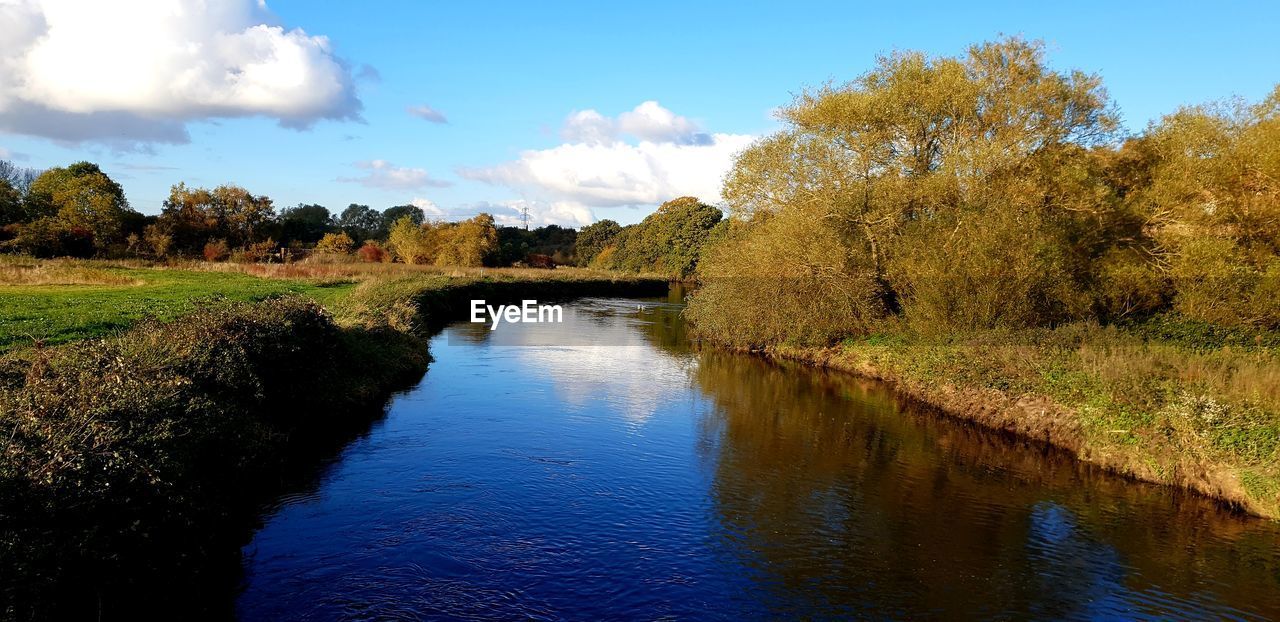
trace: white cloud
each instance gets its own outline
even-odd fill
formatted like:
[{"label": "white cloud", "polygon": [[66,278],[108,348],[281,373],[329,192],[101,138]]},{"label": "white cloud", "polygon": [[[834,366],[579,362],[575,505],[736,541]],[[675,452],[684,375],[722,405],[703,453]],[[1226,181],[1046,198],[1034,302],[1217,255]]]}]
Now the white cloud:
[{"label": "white cloud", "polygon": [[365,175],[358,177],[339,177],[336,181],[358,183],[367,187],[389,190],[409,190],[427,187],[448,187],[451,183],[432,178],[424,168],[398,167],[385,160],[356,162],[355,167],[367,171]]},{"label": "white cloud", "polygon": [[449,122],[443,113],[429,106],[425,105],[411,106],[405,110],[411,115],[433,123],[442,124]]},{"label": "white cloud", "polygon": [[567,118],[561,130],[561,137],[566,141],[571,143],[606,144],[614,141],[617,137],[617,129],[615,120],[605,117],[595,110],[590,109],[582,111],[575,111]]},{"label": "white cloud", "polygon": [[709,144],[710,137],[701,131],[698,125],[685,117],[677,115],[653,101],[646,101],[632,110],[619,115],[617,124],[620,131],[640,139],[653,142],[671,142],[681,144]]},{"label": "white cloud", "polygon": [[71,142],[94,141],[125,149],[155,142],[178,143],[188,142],[187,122],[209,118],[259,116],[277,119],[283,127],[304,128],[321,119],[358,119],[361,105],[356,97],[350,69],[333,54],[328,38],[277,25],[263,2],[251,0],[135,0],[128,2],[86,2],[75,0],[0,0],[0,130]]},{"label": "white cloud", "polygon": [[524,151],[518,160],[488,168],[458,170],[463,177],[512,188],[552,201],[572,202],[595,207],[654,205],[679,196],[694,196],[709,202],[719,201],[722,178],[732,165],[733,157],[753,141],[753,135],[713,134],[708,144],[696,145],[643,142],[637,145],[620,142],[606,144],[566,143],[549,149]]},{"label": "white cloud", "polygon": [[711,139],[696,123],[665,108],[656,101],[649,100],[642,103],[630,111],[624,112],[615,118],[607,117],[593,109],[572,112],[565,121],[561,131],[562,138],[569,143],[608,144],[629,136],[640,140],[661,143],[668,142],[680,144],[708,144]]},{"label": "white cloud", "polygon": [[[459,168],[458,174],[467,178],[510,188],[540,204],[561,206],[559,210],[569,210],[568,206],[577,206],[589,213],[592,207],[651,206],[681,196],[694,196],[708,202],[719,202],[722,178],[732,165],[734,156],[753,142],[755,136],[738,134],[706,134],[695,123],[660,106],[657,102],[647,101],[613,119],[593,110],[576,111],[568,117],[560,134],[566,142],[552,148],[524,151],[517,160],[486,168]],[[581,215],[571,210],[560,217]]]},{"label": "white cloud", "polygon": [[432,201],[425,198],[416,197],[409,203],[420,209],[426,218],[440,218],[446,215],[445,211],[441,209]]},{"label": "white cloud", "polygon": [[495,210],[492,214],[498,224],[510,226],[523,226],[521,215],[524,209],[528,209],[530,227],[536,227],[553,224],[566,227],[578,228],[590,224],[596,220],[590,208],[580,203],[569,201],[544,202],[540,201],[512,200],[500,204],[506,211]]}]

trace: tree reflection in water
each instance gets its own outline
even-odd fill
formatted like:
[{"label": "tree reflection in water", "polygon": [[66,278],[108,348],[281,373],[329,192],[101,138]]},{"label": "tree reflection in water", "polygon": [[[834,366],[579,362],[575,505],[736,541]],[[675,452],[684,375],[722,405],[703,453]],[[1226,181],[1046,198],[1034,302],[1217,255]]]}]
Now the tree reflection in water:
[{"label": "tree reflection in water", "polygon": [[1007,615],[1055,618],[1148,615],[1183,617],[1246,615],[1216,603],[1250,603],[1264,611],[1280,608],[1276,530],[1268,524],[1233,516],[1204,500],[1102,474],[1059,453],[939,417],[903,402],[882,386],[845,375],[713,351],[701,351],[694,384],[715,402],[701,428],[716,477],[711,494],[722,522],[721,538],[751,571],[776,614],[910,615],[967,612],[978,616]]}]

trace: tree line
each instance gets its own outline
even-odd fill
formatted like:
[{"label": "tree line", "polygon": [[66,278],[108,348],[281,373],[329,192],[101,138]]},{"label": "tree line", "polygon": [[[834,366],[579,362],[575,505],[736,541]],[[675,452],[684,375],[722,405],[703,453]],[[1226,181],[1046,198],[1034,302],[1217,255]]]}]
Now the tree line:
[{"label": "tree line", "polygon": [[1120,131],[1117,111],[1097,75],[1048,68],[1041,43],[1012,38],[973,46],[961,56],[934,58],[915,51],[882,56],[873,69],[849,83],[806,90],[779,113],[785,128],[740,153],[725,180],[724,195],[731,216],[726,234],[705,251],[699,270],[704,283],[688,313],[707,333],[737,344],[820,343],[891,329],[933,332],[1053,326],[1073,321],[1130,322],[1165,313],[1217,325],[1280,329],[1280,87],[1258,104],[1235,101],[1183,108],[1131,136]]},{"label": "tree line", "polygon": [[336,214],[319,204],[301,204],[276,211],[271,199],[230,183],[210,189],[178,184],[172,187],[159,215],[144,215],[131,208],[120,185],[93,163],[80,162],[43,171],[30,170],[0,160],[0,250],[44,257],[92,257],[201,258],[211,261],[264,261],[281,258],[280,250],[354,256],[362,260],[462,266],[577,265],[636,272],[654,272],[681,278],[692,275],[700,249],[715,231],[722,231],[720,210],[688,196],[668,202],[641,223],[624,227],[606,219],[578,231],[553,224],[531,229],[498,226],[488,213],[459,222],[427,221],[422,210],[412,205],[399,205],[380,210],[354,203]]}]

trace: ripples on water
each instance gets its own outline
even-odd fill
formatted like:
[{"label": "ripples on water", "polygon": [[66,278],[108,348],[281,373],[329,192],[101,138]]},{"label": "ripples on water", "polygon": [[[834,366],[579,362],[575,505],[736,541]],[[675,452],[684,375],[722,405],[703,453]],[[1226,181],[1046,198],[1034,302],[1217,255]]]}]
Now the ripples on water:
[{"label": "ripples on water", "polygon": [[245,587],[236,607],[245,619],[620,619],[766,619],[782,617],[1257,618],[1280,613],[1280,530],[1268,523],[1232,516],[1200,499],[1104,476],[1052,452],[914,411],[883,388],[847,376],[710,351],[690,351],[675,303],[589,300],[570,305],[562,325],[452,326],[432,341],[433,366],[418,387],[395,398],[385,419],[345,450],[315,487],[283,498],[246,550]]}]

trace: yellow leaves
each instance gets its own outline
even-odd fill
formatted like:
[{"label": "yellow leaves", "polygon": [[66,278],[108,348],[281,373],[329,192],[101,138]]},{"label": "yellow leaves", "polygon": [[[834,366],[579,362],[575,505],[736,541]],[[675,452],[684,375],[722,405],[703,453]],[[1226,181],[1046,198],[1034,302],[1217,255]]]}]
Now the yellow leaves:
[{"label": "yellow leaves", "polygon": [[429,222],[417,226],[408,215],[395,222],[390,231],[388,241],[394,251],[405,263],[418,264],[433,264],[441,266],[482,266],[484,259],[497,250],[497,230],[491,215],[481,214],[471,219],[457,223]]}]

